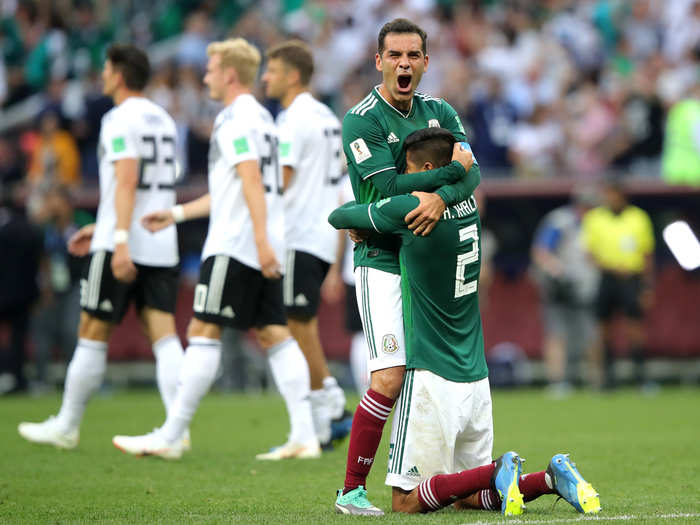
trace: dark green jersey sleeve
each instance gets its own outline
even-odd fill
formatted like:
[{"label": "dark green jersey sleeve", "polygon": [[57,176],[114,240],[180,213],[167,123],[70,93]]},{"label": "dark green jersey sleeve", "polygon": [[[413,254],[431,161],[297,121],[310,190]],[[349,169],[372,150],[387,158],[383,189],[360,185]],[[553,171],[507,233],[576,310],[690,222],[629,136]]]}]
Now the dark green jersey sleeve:
[{"label": "dark green jersey sleeve", "polygon": [[432,191],[444,185],[453,183],[462,179],[465,174],[463,167],[456,161],[442,168],[414,174],[398,174],[395,160],[386,140],[384,132],[381,125],[372,114],[363,115],[348,113],[343,120],[343,127],[342,132],[344,152],[348,162],[352,164],[363,181],[372,177],[372,183],[382,196],[390,196],[399,195],[416,191]]},{"label": "dark green jersey sleeve", "polygon": [[367,204],[357,204],[353,202],[347,203],[333,211],[328,218],[329,222],[335,229],[365,229],[387,234],[402,232],[408,228],[403,218],[419,204],[419,199],[411,195],[402,195],[384,199],[375,203]]},{"label": "dark green jersey sleeve", "polygon": [[[476,160],[467,174],[458,181],[454,181],[441,186],[436,192],[442,199],[446,206],[454,205],[464,200],[468,199],[479,184],[481,179],[479,166]],[[458,140],[463,142],[467,141],[464,128],[458,114],[448,103],[443,100],[441,105],[442,113],[440,120],[441,126],[451,131]]]}]

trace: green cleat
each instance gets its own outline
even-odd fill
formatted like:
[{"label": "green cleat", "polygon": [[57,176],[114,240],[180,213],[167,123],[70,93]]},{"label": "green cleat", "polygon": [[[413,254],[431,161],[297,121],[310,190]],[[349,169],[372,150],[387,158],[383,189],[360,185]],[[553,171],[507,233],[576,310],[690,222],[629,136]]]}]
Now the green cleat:
[{"label": "green cleat", "polygon": [[336,502],[334,506],[336,513],[352,515],[381,516],[385,514],[383,511],[371,504],[367,497],[367,490],[361,485],[345,494],[344,495],[342,490],[338,490]]}]

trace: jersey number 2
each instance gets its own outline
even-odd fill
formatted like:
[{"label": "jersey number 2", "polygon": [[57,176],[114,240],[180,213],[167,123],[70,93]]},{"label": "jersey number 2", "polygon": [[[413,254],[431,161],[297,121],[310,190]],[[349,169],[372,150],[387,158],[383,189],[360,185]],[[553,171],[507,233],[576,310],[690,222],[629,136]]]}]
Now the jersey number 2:
[{"label": "jersey number 2", "polygon": [[477,292],[477,280],[466,281],[466,271],[467,265],[478,262],[479,258],[479,246],[478,242],[479,236],[477,226],[478,225],[474,224],[459,230],[460,244],[470,239],[473,241],[470,250],[465,253],[457,255],[456,274],[455,289],[454,298],[457,298]]}]

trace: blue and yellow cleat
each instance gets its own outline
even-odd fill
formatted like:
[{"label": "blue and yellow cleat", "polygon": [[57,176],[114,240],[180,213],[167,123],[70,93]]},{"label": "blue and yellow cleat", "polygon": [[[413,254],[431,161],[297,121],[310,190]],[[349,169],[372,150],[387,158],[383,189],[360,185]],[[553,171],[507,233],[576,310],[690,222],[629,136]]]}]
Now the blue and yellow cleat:
[{"label": "blue and yellow cleat", "polygon": [[547,468],[547,473],[550,477],[555,491],[564,499],[572,505],[578,512],[586,514],[598,513],[601,509],[599,495],[592,486],[591,484],[585,481],[577,469],[575,464],[570,461],[569,454],[556,454],[552,458]]},{"label": "blue and yellow cleat", "polygon": [[496,467],[491,480],[492,487],[498,492],[501,499],[501,511],[506,516],[518,515],[522,514],[525,508],[523,497],[519,489],[519,480],[522,470],[522,460],[516,452],[511,451],[504,454],[496,460]]}]

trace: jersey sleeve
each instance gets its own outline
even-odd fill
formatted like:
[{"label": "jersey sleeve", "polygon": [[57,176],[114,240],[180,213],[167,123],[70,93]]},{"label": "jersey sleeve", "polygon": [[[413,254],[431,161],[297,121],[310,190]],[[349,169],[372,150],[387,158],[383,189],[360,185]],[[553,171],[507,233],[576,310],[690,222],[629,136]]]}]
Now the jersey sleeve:
[{"label": "jersey sleeve", "polygon": [[463,125],[459,116],[452,106],[443,100],[440,106],[442,110],[442,113],[440,117],[440,123],[441,127],[450,130],[458,141],[466,143],[467,139]]},{"label": "jersey sleeve", "polygon": [[342,127],[342,135],[343,149],[348,163],[353,165],[363,181],[376,174],[391,170],[396,171],[396,165],[391,151],[382,132],[380,125],[370,114],[362,116],[348,113],[343,120]]},{"label": "jersey sleeve", "polygon": [[[464,177],[463,177],[455,183],[441,186],[436,192],[442,199],[447,206],[458,203],[469,198],[481,181],[480,169],[478,164],[474,163]],[[464,168],[461,172],[464,173]]]},{"label": "jersey sleeve", "polygon": [[106,149],[106,157],[108,161],[113,162],[127,158],[140,158],[138,146],[138,135],[128,121],[115,115],[103,125],[104,141]]},{"label": "jersey sleeve", "polygon": [[403,195],[389,198],[370,204],[357,204],[353,201],[342,206],[330,214],[329,221],[336,229],[347,229],[351,228],[372,230],[379,233],[397,233],[407,229],[404,217],[419,204],[419,199],[411,195]]},{"label": "jersey sleeve", "polygon": [[295,126],[288,119],[278,126],[279,135],[279,157],[281,166],[288,166],[296,170],[298,167],[303,149],[304,139],[303,130]]},{"label": "jersey sleeve", "polygon": [[221,124],[219,129],[216,132],[216,139],[221,152],[227,163],[231,166],[235,166],[240,163],[249,160],[259,160],[260,158],[255,139],[252,129],[237,124],[232,120],[227,120]]},{"label": "jersey sleeve", "polygon": [[655,247],[655,241],[652,222],[648,214],[644,211],[640,209],[640,245],[642,252],[646,255],[652,254]]}]

